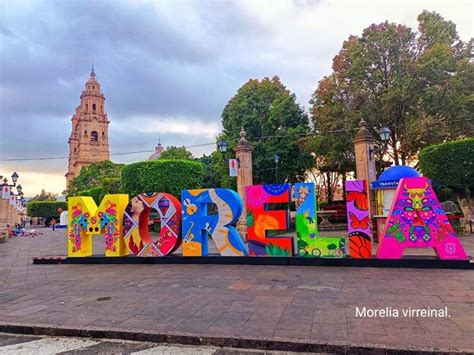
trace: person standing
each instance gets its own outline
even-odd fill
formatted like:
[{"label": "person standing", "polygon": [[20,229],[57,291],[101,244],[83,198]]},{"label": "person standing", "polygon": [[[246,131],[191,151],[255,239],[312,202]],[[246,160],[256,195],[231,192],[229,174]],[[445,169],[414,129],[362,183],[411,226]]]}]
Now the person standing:
[{"label": "person standing", "polygon": [[56,221],[53,217],[51,221],[52,230],[55,231],[55,229]]}]

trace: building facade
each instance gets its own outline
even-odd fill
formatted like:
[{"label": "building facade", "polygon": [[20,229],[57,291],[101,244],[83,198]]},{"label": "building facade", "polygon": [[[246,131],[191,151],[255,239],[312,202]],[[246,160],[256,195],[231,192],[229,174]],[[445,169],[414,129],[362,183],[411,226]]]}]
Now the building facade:
[{"label": "building facade", "polygon": [[68,189],[72,179],[80,174],[82,167],[105,160],[110,160],[108,137],[108,129],[109,123],[108,116],[105,110],[105,97],[102,92],[93,68],[92,69],[89,80],[87,81],[80,97],[81,101],[74,114],[71,119],[72,125],[72,131],[68,141],[69,145],[69,156],[68,171],[66,175]]}]

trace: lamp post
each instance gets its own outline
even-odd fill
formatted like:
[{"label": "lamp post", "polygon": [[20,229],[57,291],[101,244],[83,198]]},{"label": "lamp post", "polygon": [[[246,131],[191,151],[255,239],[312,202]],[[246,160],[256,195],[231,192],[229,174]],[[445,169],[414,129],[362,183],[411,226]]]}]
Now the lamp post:
[{"label": "lamp post", "polygon": [[14,217],[14,208],[12,208],[13,205],[9,207],[10,201],[12,195],[15,196],[11,188],[17,187],[17,195],[22,195],[22,189],[21,185],[16,186],[19,176],[18,172],[14,172],[11,177],[13,184],[9,184],[7,177],[0,176],[0,181],[4,181],[0,186],[2,190],[2,196],[0,196],[2,200],[1,204],[4,204],[3,200],[8,198],[8,201],[5,201],[5,207],[7,208],[0,208],[0,223],[0,227],[8,224],[12,224],[15,222]]},{"label": "lamp post", "polygon": [[[16,187],[16,182],[18,181],[19,175],[15,172],[14,172],[11,177],[13,182],[13,185],[8,184],[8,180],[7,178],[0,175],[0,180],[4,179],[3,180],[3,184],[1,185],[5,186],[5,185],[11,188]],[[21,185],[19,185],[20,189],[21,191]]]},{"label": "lamp post", "polygon": [[[224,161],[228,161],[231,159],[226,158],[226,156],[225,155],[228,149],[228,142],[225,140],[219,140],[221,141],[217,142],[217,146],[219,150],[222,154]],[[239,157],[236,158],[237,162],[237,163],[239,167],[240,161]]]},{"label": "lamp post", "polygon": [[277,184],[278,182],[278,164],[280,160],[280,159],[279,155],[274,155],[275,169],[275,178]]},{"label": "lamp post", "polygon": [[225,153],[227,152],[228,146],[228,142],[225,140],[221,140],[217,142],[217,146],[219,150],[223,155],[225,158]]},{"label": "lamp post", "polygon": [[391,134],[391,130],[388,127],[384,126],[377,130],[378,136],[379,134],[380,139],[384,144],[384,149],[376,148],[370,148],[369,151],[369,160],[373,160],[374,153],[378,152],[382,152],[385,153],[387,147],[387,143],[389,139]]},{"label": "lamp post", "polygon": [[391,130],[387,127],[384,126],[377,130],[378,135],[379,133],[380,138],[383,142],[387,142],[390,137],[391,133]]}]

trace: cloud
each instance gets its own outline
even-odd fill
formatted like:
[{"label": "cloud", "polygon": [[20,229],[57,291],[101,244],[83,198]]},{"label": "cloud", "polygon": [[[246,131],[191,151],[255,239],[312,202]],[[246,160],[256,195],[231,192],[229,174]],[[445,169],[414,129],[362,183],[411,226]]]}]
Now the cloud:
[{"label": "cloud", "polygon": [[217,136],[220,130],[220,126],[216,123],[211,123],[200,121],[199,119],[188,117],[156,117],[132,117],[126,122],[122,122],[114,125],[114,131],[134,131],[138,134],[152,134],[159,135],[174,134],[178,133],[184,136],[191,136],[200,137],[212,140]]},{"label": "cloud", "polygon": [[[226,103],[248,79],[278,75],[288,88],[296,94],[299,103],[306,108],[318,81],[331,72],[332,59],[350,34],[359,34],[370,24],[387,20],[417,27],[416,17],[424,9],[437,11],[455,23],[462,39],[467,40],[472,37],[472,5],[470,1],[376,0],[315,0],[164,1],[81,0],[55,1],[0,1],[0,132],[0,159],[18,157],[55,157],[68,155],[67,141],[71,126],[70,119],[76,106],[93,61],[106,98],[106,109],[111,120],[110,131],[111,152],[153,150],[160,136],[164,145],[194,145],[213,140],[220,128],[220,115]],[[6,175],[13,169],[25,176],[35,173],[53,174],[62,178],[67,168],[67,160],[56,160],[10,163],[1,162],[0,174]],[[147,153],[112,157],[121,162],[146,159]],[[191,148],[196,156],[214,150],[214,145]]]}]

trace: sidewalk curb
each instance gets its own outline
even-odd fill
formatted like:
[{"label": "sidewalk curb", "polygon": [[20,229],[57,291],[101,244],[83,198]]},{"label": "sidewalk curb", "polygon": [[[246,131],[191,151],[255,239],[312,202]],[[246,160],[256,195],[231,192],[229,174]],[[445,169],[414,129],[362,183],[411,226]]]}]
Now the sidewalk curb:
[{"label": "sidewalk curb", "polygon": [[30,335],[95,338],[160,343],[164,343],[197,346],[201,345],[208,346],[279,351],[357,354],[404,354],[408,353],[425,354],[469,354],[470,352],[458,349],[448,348],[397,347],[374,344],[352,344],[345,342],[334,342],[330,344],[319,341],[310,342],[294,339],[282,339],[224,337],[202,336],[184,333],[162,333],[128,330],[94,328],[90,327],[78,327],[72,328],[47,325],[21,324],[0,324],[0,332],[7,333]]},{"label": "sidewalk curb", "polygon": [[372,258],[368,259],[346,258],[323,258],[289,257],[273,257],[269,256],[265,257],[243,256],[222,256],[213,254],[205,257],[199,256],[185,256],[171,255],[163,257],[134,257],[130,256],[118,257],[94,256],[85,257],[39,256],[34,256],[32,262],[35,265],[90,264],[162,264],[192,264],[229,265],[270,265],[326,267],[356,267],[399,268],[432,269],[459,269],[474,270],[474,263],[470,259],[462,260],[443,260],[430,257],[408,257],[401,259],[382,259]]}]

